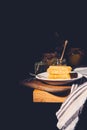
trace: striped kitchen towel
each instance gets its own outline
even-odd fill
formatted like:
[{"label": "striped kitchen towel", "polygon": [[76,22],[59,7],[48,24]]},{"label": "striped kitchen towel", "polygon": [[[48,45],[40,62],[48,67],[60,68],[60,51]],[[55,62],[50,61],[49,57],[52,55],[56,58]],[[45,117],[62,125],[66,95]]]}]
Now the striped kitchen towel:
[{"label": "striped kitchen towel", "polygon": [[59,130],[74,130],[76,125],[79,120],[79,115],[80,115],[83,108],[84,104],[87,99],[87,82],[86,82],[82,84],[78,86],[79,85],[72,85],[70,94],[65,101],[61,106],[59,110],[56,112],[56,116],[58,120],[57,127]]}]

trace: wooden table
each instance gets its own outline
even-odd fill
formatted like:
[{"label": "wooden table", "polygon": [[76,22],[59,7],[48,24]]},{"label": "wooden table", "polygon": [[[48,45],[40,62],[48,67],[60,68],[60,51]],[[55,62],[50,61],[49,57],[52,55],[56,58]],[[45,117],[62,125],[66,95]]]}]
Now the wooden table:
[{"label": "wooden table", "polygon": [[71,86],[66,85],[64,86],[56,86],[47,84],[35,79],[35,80],[28,81],[24,81],[22,84],[25,86],[33,89],[33,97],[32,101],[35,102],[46,103],[44,102],[49,103],[55,103],[59,102],[60,103],[64,102],[67,97],[69,94]]}]

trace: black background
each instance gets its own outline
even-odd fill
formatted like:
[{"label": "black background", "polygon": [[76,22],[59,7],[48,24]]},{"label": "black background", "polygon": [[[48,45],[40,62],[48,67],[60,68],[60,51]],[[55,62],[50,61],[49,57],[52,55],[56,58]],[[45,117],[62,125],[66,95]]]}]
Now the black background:
[{"label": "black background", "polygon": [[[14,129],[19,129],[23,128],[25,130],[30,129],[34,130],[35,129],[53,129],[57,130],[56,126],[57,120],[55,114],[58,109],[60,106],[60,104],[53,103],[47,104],[49,103],[32,103],[32,92],[33,90],[20,85],[19,82],[24,79],[28,77],[28,73],[33,71],[34,63],[37,61],[39,61],[43,53],[56,48],[57,44],[54,37],[54,32],[58,32],[61,39],[65,40],[69,40],[69,46],[76,47],[80,47],[86,49],[87,40],[86,37],[87,27],[86,22],[87,24],[86,15],[87,10],[86,8],[86,4],[83,2],[77,1],[79,2],[64,1],[58,2],[60,1],[47,1],[49,2],[41,1],[34,1],[32,2],[20,2],[4,3],[4,9],[2,9],[3,19],[3,29],[2,34],[5,34],[5,37],[3,37],[4,53],[5,51],[4,55],[3,62],[8,76],[8,72],[9,74],[10,78],[10,82],[11,86],[8,93],[5,90],[5,96],[6,104],[4,108],[5,119],[7,123],[6,124],[9,128]],[[7,96],[9,97],[7,100]]]},{"label": "black background", "polygon": [[19,3],[15,3],[16,5],[13,4],[14,9],[10,17],[12,16],[11,27],[12,25],[11,32],[12,30],[11,39],[12,40],[11,42],[12,50],[11,50],[14,54],[14,61],[16,60],[19,73],[20,74],[22,75],[23,74],[26,72],[30,71],[33,66],[35,62],[35,61],[39,61],[43,53],[49,50],[54,49],[57,45],[57,43],[55,41],[54,32],[58,32],[60,38],[64,40],[68,39],[69,43],[68,47],[69,46],[76,47],[80,47],[86,49],[86,33],[87,29],[86,24],[87,20],[86,19],[86,10],[85,3],[79,2],[72,2],[66,1],[68,2],[64,2],[60,1],[62,2],[41,2]]}]

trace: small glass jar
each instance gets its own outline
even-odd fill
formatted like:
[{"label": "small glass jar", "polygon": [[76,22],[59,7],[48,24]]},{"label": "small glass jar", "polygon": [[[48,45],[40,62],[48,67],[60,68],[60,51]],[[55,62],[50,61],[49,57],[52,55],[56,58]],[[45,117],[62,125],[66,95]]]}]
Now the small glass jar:
[{"label": "small glass jar", "polygon": [[66,59],[64,58],[63,60],[57,59],[55,66],[56,65],[67,65]]},{"label": "small glass jar", "polygon": [[35,62],[34,67],[35,74],[41,73],[46,71],[48,67],[48,66],[45,62],[41,61],[37,62]]},{"label": "small glass jar", "polygon": [[70,65],[75,67],[80,66],[80,65],[82,62],[82,60],[84,56],[84,51],[80,48],[71,48],[68,53],[68,61]]}]

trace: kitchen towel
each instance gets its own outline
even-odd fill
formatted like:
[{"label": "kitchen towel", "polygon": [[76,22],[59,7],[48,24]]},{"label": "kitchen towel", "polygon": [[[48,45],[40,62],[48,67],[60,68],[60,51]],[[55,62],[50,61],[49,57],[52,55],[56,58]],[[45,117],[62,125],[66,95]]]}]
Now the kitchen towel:
[{"label": "kitchen towel", "polygon": [[79,115],[81,114],[84,104],[87,99],[87,82],[84,83],[80,85],[75,84],[77,85],[72,84],[74,85],[72,85],[70,94],[65,101],[61,106],[59,110],[56,112],[56,116],[58,120],[57,124],[57,128],[60,130],[74,130],[76,125],[79,120]]}]

